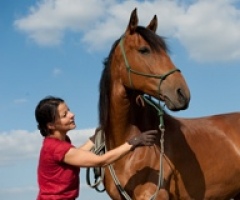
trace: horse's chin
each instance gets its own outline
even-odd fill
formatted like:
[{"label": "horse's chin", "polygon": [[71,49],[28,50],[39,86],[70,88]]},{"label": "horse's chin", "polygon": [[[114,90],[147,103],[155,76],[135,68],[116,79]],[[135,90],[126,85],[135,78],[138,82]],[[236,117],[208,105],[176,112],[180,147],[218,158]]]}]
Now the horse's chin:
[{"label": "horse's chin", "polygon": [[165,104],[169,110],[174,111],[186,110],[188,108],[188,104],[184,103],[185,104],[177,103],[175,102],[170,100],[169,98],[165,96],[164,99]]}]

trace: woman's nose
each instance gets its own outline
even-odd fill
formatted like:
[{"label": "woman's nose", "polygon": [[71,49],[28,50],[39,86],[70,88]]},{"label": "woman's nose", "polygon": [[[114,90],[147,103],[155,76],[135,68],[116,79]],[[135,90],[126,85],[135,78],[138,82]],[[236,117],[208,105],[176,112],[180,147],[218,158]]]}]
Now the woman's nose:
[{"label": "woman's nose", "polygon": [[75,114],[71,112],[70,113],[70,117],[73,118],[75,117]]}]

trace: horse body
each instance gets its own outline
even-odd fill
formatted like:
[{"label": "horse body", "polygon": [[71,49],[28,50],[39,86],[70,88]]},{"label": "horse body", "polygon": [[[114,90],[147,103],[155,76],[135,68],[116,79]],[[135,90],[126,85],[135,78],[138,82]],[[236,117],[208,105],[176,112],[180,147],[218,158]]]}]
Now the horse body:
[{"label": "horse body", "polygon": [[[223,200],[228,200],[240,192],[240,129],[240,113],[233,113],[192,119],[176,118],[166,114],[164,115],[164,119],[166,128],[165,133],[164,188],[160,190],[156,200],[162,200],[168,199],[177,200],[181,199],[186,200],[206,200],[210,199]],[[138,148],[132,153],[117,161],[113,166],[120,181],[127,193],[134,199],[141,200],[139,199],[149,200],[155,192],[158,183],[160,150],[158,144],[152,147],[144,147]],[[137,113],[133,118],[140,121],[132,121],[131,125],[126,130],[120,131],[126,122],[121,123],[120,118],[116,124],[109,132],[114,133],[119,136],[123,137],[122,144],[135,129],[155,129],[158,125],[158,117],[156,112],[150,108],[144,107],[142,111]],[[119,193],[114,183],[111,175],[106,171],[105,187],[113,200],[124,199]],[[132,105],[129,105],[129,110],[131,110]],[[113,148],[119,144],[111,146]]]},{"label": "horse body", "polygon": [[170,160],[172,169],[172,175],[169,180],[170,184],[169,190],[172,196],[172,199],[194,199],[198,200],[207,199],[217,199],[228,200],[238,193],[240,190],[240,138],[239,130],[240,126],[240,113],[232,113],[192,119],[187,119],[175,118],[168,116],[166,121],[165,148],[166,157]]},{"label": "horse body", "polygon": [[[159,140],[153,146],[136,148],[133,152],[126,155],[112,165],[119,182],[131,199],[142,200],[150,200],[157,191],[156,200],[180,199],[187,200],[205,200],[209,199],[222,200],[228,199],[240,192],[240,156],[239,152],[240,146],[238,130],[240,130],[240,113],[235,113],[191,119],[174,117],[164,113],[165,132],[164,143],[165,148],[163,161],[164,177],[164,184],[160,190],[157,189],[159,178],[160,163],[159,161],[161,149]],[[135,9],[131,15],[129,24],[123,37],[116,41],[105,64],[100,83],[99,117],[101,126],[105,133],[106,150],[110,150],[126,142],[129,138],[146,130],[159,129],[159,113],[151,106],[142,100],[141,95],[148,94],[164,102],[169,109],[175,111],[187,108],[190,100],[190,92],[182,75],[176,68],[166,53],[167,49],[163,40],[154,33],[157,25],[156,15],[146,28],[138,27],[138,20]],[[105,171],[104,185],[109,196],[115,200],[121,200],[125,199],[114,182],[110,171],[107,167]],[[159,139],[161,134],[159,130]]]}]

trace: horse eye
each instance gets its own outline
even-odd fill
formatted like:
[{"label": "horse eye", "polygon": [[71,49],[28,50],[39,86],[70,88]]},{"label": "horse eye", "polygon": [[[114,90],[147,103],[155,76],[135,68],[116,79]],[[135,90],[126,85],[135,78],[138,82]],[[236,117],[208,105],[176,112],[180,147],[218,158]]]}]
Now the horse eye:
[{"label": "horse eye", "polygon": [[150,49],[146,47],[143,47],[138,50],[141,54],[148,54],[150,51]]}]

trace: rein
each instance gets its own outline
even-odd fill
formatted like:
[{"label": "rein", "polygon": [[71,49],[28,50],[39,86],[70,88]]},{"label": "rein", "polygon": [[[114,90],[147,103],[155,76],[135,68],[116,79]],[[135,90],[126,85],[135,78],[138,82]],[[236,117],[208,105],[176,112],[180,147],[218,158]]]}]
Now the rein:
[{"label": "rein", "polygon": [[[147,97],[143,95],[140,96],[145,100],[145,102],[152,106],[158,111],[159,121],[159,130],[161,131],[160,144],[160,154],[159,175],[158,184],[156,190],[156,191],[150,198],[150,200],[155,200],[159,191],[160,188],[163,187],[164,181],[164,168],[163,164],[164,150],[164,138],[165,128],[163,116],[164,115],[164,111],[161,106],[159,102],[158,106],[152,99],[151,101],[151,97]],[[105,191],[105,188],[101,190],[98,188],[101,182],[103,181],[104,177],[104,168],[100,168],[100,172],[98,168],[94,168],[95,177],[95,181],[94,184],[91,184],[90,179],[90,168],[87,168],[87,172],[86,177],[87,183],[91,188],[95,188],[98,192],[102,192]],[[112,164],[111,163],[108,167],[115,184],[122,196],[124,196],[126,200],[132,200],[123,187],[122,187],[120,182],[116,175],[115,171]],[[100,140],[96,141],[95,148],[94,152],[97,154],[101,154],[105,152],[107,152],[107,147],[106,149],[104,133],[101,129],[97,134],[99,139]]]},{"label": "rein", "polygon": [[163,117],[164,113],[164,111],[161,106],[159,100],[159,104],[157,105],[152,101],[150,97],[148,98],[143,95],[141,96],[145,101],[145,102],[152,106],[158,111],[159,121],[159,130],[161,131],[160,144],[160,156],[159,173],[158,186],[155,193],[154,194],[150,199],[151,200],[155,200],[156,197],[158,193],[160,188],[163,186],[164,182],[164,167],[163,163],[164,151],[164,142],[165,126]]},{"label": "rein", "polygon": [[[160,156],[159,175],[158,184],[156,190],[156,191],[150,198],[150,200],[155,200],[159,191],[160,188],[163,187],[164,181],[164,167],[163,163],[164,151],[164,137],[165,129],[164,120],[163,118],[164,112],[160,104],[160,100],[158,106],[149,96],[148,99],[145,95],[140,96],[143,98],[146,103],[152,106],[157,110],[159,118],[159,130],[161,131],[160,144]],[[160,80],[158,88],[158,93],[160,96],[160,87],[162,83],[167,77],[175,72],[180,72],[180,70],[176,68],[177,69],[173,69],[166,73],[162,75],[154,74],[149,74],[140,72],[133,69],[132,70],[130,66],[125,52],[123,42],[124,44],[124,36],[122,36],[120,42],[120,46],[124,59],[126,68],[128,72],[130,86],[134,89],[131,78],[131,73],[142,76],[159,79]],[[112,164],[111,163],[108,167],[113,179],[115,184],[122,196],[124,196],[126,200],[132,200],[131,198],[124,189],[121,185],[118,178],[117,177]],[[90,183],[89,172],[89,168],[87,168],[87,183],[90,187],[94,188],[98,191],[101,192],[105,190],[99,190],[98,188],[99,184],[103,181],[104,175],[104,170],[100,170],[100,172],[96,175],[95,173],[95,183],[93,184]],[[105,143],[105,141],[101,141],[101,147],[95,146],[95,148],[101,148],[101,150],[106,152],[107,151]],[[100,130],[99,132],[104,135],[104,133]],[[97,153],[96,151],[95,149],[95,153]]]},{"label": "rein", "polygon": [[[160,188],[163,187],[164,181],[164,168],[163,164],[164,150],[164,139],[165,127],[163,118],[164,112],[159,102],[159,105],[155,105],[157,104],[149,98],[148,98],[143,95],[140,96],[145,100],[145,102],[152,106],[158,111],[158,115],[160,120],[159,127],[160,132],[161,130],[160,145],[160,156],[159,175],[158,184],[156,190],[156,191],[150,198],[150,200],[155,200],[159,191]],[[125,190],[121,185],[118,178],[117,177],[113,167],[111,163],[108,167],[113,178],[114,182],[118,189],[120,193],[124,196],[126,200],[132,200]]]},{"label": "rein", "polygon": [[[87,168],[86,169],[86,181],[89,186],[99,192],[104,192],[105,190],[105,188],[101,189],[99,189],[99,185],[103,182],[104,178],[105,168],[101,167],[95,167],[91,168],[89,167]],[[102,155],[106,152],[105,137],[105,133],[100,129],[98,129],[97,133],[96,131],[95,143],[91,151],[97,155]],[[93,169],[94,175],[95,180],[94,183],[91,183],[90,178],[90,169]]]},{"label": "rein", "polygon": [[127,58],[124,47],[123,42],[124,44],[124,36],[122,36],[120,42],[120,46],[122,54],[124,58],[126,68],[128,72],[129,82],[131,87],[134,88],[132,83],[131,74],[131,73],[142,76],[153,78],[160,79],[160,82],[158,88],[158,94],[160,94],[160,87],[162,83],[162,81],[166,79],[167,77],[168,76],[172,74],[177,71],[180,72],[180,70],[176,68],[177,69],[173,69],[166,73],[162,75],[154,74],[149,74],[137,71],[133,69],[131,69],[131,68],[127,59]]}]

